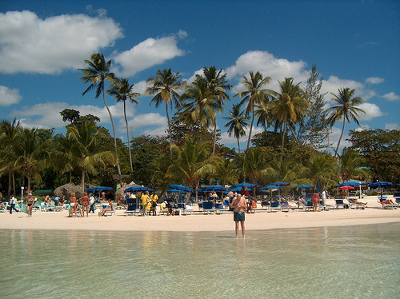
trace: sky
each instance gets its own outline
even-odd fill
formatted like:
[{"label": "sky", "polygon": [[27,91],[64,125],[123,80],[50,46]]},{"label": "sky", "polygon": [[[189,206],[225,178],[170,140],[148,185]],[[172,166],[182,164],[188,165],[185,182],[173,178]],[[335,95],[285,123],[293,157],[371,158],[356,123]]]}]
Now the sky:
[{"label": "sky", "polygon": [[[224,71],[232,87],[225,111],[216,120],[221,131],[223,144],[235,149],[237,140],[227,134],[224,117],[240,99],[232,96],[243,90],[240,82],[251,70],[272,78],[267,88],[279,91],[278,82],[289,76],[304,87],[314,63],[324,79],[322,90],[325,94],[326,108],[331,107],[333,94],[338,94],[338,89],[348,87],[366,101],[359,106],[367,113],[359,115],[360,128],[356,123],[347,124],[341,147],[349,145],[345,140],[350,129],[400,129],[400,1],[284,1],[240,0],[142,1],[23,1],[1,0],[0,5],[0,119],[18,119],[24,127],[53,129],[57,132],[65,133],[65,125],[59,112],[65,109],[76,109],[83,115],[90,114],[100,117],[101,125],[111,130],[111,123],[101,98],[96,99],[94,91],[81,95],[87,87],[79,78],[83,73],[77,69],[86,67],[84,60],[99,52],[112,61],[112,70],[117,76],[128,78],[135,91],[143,95],[146,88],[146,79],[156,76],[157,70],[170,68],[189,81],[205,67],[213,66]],[[150,135],[166,135],[167,122],[165,107],[150,105],[151,96],[141,96],[137,98],[139,105],[127,104],[127,114],[131,136]],[[126,132],[122,104],[107,96],[107,102],[114,118],[117,136],[126,142]],[[343,124],[338,123],[332,128],[330,140],[335,147]],[[263,132],[262,128],[254,127],[253,134]],[[240,140],[245,143],[247,136]]]}]

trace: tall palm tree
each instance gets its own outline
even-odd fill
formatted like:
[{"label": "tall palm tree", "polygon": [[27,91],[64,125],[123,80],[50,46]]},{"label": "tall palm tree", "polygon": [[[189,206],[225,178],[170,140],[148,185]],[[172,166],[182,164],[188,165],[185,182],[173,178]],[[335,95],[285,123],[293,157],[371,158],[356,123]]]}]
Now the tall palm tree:
[{"label": "tall palm tree", "polygon": [[248,140],[247,145],[247,150],[249,147],[251,138],[255,115],[255,109],[256,105],[263,101],[271,91],[267,89],[264,89],[264,86],[269,83],[271,77],[265,77],[259,72],[254,73],[250,71],[249,78],[245,76],[243,78],[242,83],[246,89],[246,90],[239,93],[233,96],[238,96],[243,99],[240,103],[240,106],[247,102],[246,113],[247,115],[251,115],[251,122]]},{"label": "tall palm tree", "polygon": [[355,91],[354,89],[350,90],[350,88],[339,88],[338,90],[339,94],[338,95],[331,93],[335,97],[330,100],[334,101],[336,105],[331,107],[326,110],[327,113],[331,113],[328,119],[328,123],[332,126],[337,122],[343,119],[343,124],[340,137],[336,148],[334,156],[338,156],[338,151],[342,137],[344,132],[346,121],[351,122],[349,121],[353,120],[359,125],[360,125],[357,117],[359,112],[365,113],[364,110],[356,106],[364,102],[364,100],[360,97],[356,97],[352,98]]},{"label": "tall palm tree", "polygon": [[285,80],[279,83],[280,89],[280,93],[275,93],[275,99],[271,103],[271,112],[277,119],[278,123],[283,124],[283,128],[281,154],[281,159],[283,159],[283,154],[284,144],[286,132],[288,127],[292,131],[292,135],[296,138],[293,128],[290,124],[298,122],[307,112],[306,108],[309,106],[309,102],[305,99],[305,95],[303,91],[300,87],[300,83],[296,84],[293,83],[293,78],[285,78]]},{"label": "tall palm tree", "polygon": [[77,164],[81,171],[81,182],[82,192],[84,191],[85,183],[85,177],[87,173],[96,174],[97,172],[96,167],[101,166],[105,168],[108,162],[113,161],[115,158],[113,153],[107,146],[107,139],[109,136],[104,128],[98,127],[94,122],[84,122],[83,124],[78,126],[74,125],[67,127],[67,137],[71,144],[71,151],[77,162]]},{"label": "tall palm tree", "polygon": [[[222,113],[223,109],[225,105],[225,101],[230,100],[226,90],[230,90],[231,86],[227,82],[226,77],[221,68],[218,72],[214,66],[210,66],[212,67],[207,67],[203,68],[203,73],[202,77],[204,77],[207,83],[207,88],[209,92],[209,96],[213,102],[216,112]],[[214,130],[213,135],[214,133],[213,148],[213,155],[215,154],[215,150],[217,138],[217,126],[216,113],[214,119]]]},{"label": "tall palm tree", "polygon": [[202,77],[198,76],[194,82],[186,87],[185,91],[181,97],[182,105],[180,110],[180,114],[179,118],[187,125],[194,125],[198,123],[202,126],[203,129],[206,129],[214,125],[216,114],[215,109],[215,104],[213,100],[209,95],[210,94],[207,81]]},{"label": "tall palm tree", "polygon": [[126,102],[127,100],[132,103],[139,105],[138,101],[134,99],[141,94],[132,92],[134,84],[130,85],[128,79],[124,78],[118,79],[120,78],[115,78],[114,82],[111,86],[107,93],[115,98],[117,102],[123,101],[124,117],[126,125],[126,129],[128,146],[129,153],[130,169],[132,173],[133,171],[131,149],[129,131],[128,123],[126,115]]},{"label": "tall palm tree", "polygon": [[238,151],[240,155],[240,145],[239,138],[245,136],[246,134],[245,129],[248,125],[249,120],[247,118],[244,111],[240,111],[240,105],[233,105],[232,110],[229,110],[229,112],[230,116],[226,116],[222,118],[229,120],[225,125],[225,127],[228,127],[228,132],[229,136],[231,136],[233,132],[235,138],[237,139],[238,147]]},{"label": "tall palm tree", "polygon": [[359,152],[349,148],[344,148],[341,156],[339,162],[340,169],[340,173],[342,181],[346,181],[350,179],[359,177],[364,178],[368,178],[368,171],[367,171],[361,167],[365,165],[365,158],[359,154]]},{"label": "tall palm tree", "polygon": [[[183,83],[181,80],[182,76],[178,73],[172,73],[171,69],[158,70],[155,78],[149,78],[146,83],[151,86],[146,89],[145,95],[155,95],[150,102],[150,104],[154,102],[157,108],[161,103],[165,103],[168,126],[168,135],[171,144],[171,131],[170,120],[168,110],[168,104],[172,112],[173,107],[177,108],[180,106],[179,95],[177,90],[182,90]],[[170,153],[172,156],[172,149]]]},{"label": "tall palm tree", "polygon": [[113,132],[114,144],[115,156],[118,175],[119,180],[120,184],[122,183],[121,178],[121,173],[118,154],[116,137],[115,128],[112,115],[108,105],[105,98],[105,80],[113,83],[115,77],[114,73],[110,72],[111,64],[112,60],[106,61],[104,55],[100,53],[96,53],[91,55],[91,60],[85,60],[85,63],[89,66],[85,69],[77,69],[83,72],[84,76],[77,78],[82,80],[85,84],[90,83],[86,90],[82,93],[84,95],[89,91],[95,88],[96,90],[96,99],[102,94],[104,104],[108,112],[111,122]]},{"label": "tall palm tree", "polygon": [[17,158],[14,148],[16,140],[21,129],[20,123],[14,118],[12,122],[3,119],[0,123],[0,142],[1,146],[0,155],[0,174],[8,174],[9,177],[8,196],[10,196],[12,191],[16,195],[15,177],[15,173],[14,162]]}]

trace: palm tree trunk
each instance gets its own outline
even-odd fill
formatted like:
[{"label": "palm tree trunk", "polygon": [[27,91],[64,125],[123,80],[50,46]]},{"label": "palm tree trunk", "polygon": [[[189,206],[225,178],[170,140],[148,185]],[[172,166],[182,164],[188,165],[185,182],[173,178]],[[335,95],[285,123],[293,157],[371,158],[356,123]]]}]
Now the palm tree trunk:
[{"label": "palm tree trunk", "polygon": [[109,115],[111,121],[112,127],[113,132],[114,144],[116,159],[116,163],[118,175],[119,183],[122,184],[120,167],[119,162],[117,147],[116,136],[115,132],[115,128],[112,115],[110,110],[105,99],[105,96],[104,85],[103,83],[102,89],[103,97],[103,101],[105,105]]},{"label": "palm tree trunk", "polygon": [[130,168],[132,174],[133,172],[133,168],[132,161],[131,150],[130,141],[129,130],[128,123],[126,115],[126,103],[124,100],[124,116],[126,125],[127,135],[128,148],[129,154]]},{"label": "palm tree trunk", "polygon": [[284,124],[284,128],[282,137],[281,152],[281,161],[283,160],[283,156],[284,144],[286,132],[286,120],[285,118]]},{"label": "palm tree trunk", "polygon": [[214,122],[214,130],[213,134],[214,134],[213,146],[213,150],[212,154],[214,157],[215,153],[216,144],[217,132],[217,128],[216,117],[214,120],[215,124]]},{"label": "palm tree trunk", "polygon": [[170,157],[172,160],[172,150],[171,143],[172,145],[171,136],[171,131],[170,122],[168,110],[168,106],[166,103],[166,111],[168,126],[168,136],[170,144]]},{"label": "palm tree trunk", "polygon": [[338,149],[343,135],[345,127],[345,120],[346,120],[344,116],[343,118],[343,124],[341,134],[339,139],[338,142],[335,152],[334,156],[337,157]]},{"label": "palm tree trunk", "polygon": [[250,149],[249,148],[251,137],[252,131],[254,120],[254,107],[253,105],[252,112],[252,119],[250,128],[248,141],[247,144],[247,148],[246,150]]},{"label": "palm tree trunk", "polygon": [[237,138],[238,148],[238,152],[240,155],[240,146],[239,137]]},{"label": "palm tree trunk", "polygon": [[[10,171],[8,175],[9,179],[8,177],[8,193],[7,191],[8,198],[11,194],[12,190],[12,172]],[[14,193],[15,195],[15,192]]]},{"label": "palm tree trunk", "polygon": [[85,169],[83,168],[82,170],[81,183],[82,192],[84,192],[85,177]]}]

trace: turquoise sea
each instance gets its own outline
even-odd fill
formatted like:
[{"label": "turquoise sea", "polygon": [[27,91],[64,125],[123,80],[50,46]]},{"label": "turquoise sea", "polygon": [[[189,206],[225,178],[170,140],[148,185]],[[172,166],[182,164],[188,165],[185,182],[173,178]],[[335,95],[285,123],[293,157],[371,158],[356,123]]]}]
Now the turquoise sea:
[{"label": "turquoise sea", "polygon": [[246,240],[234,238],[234,232],[124,232],[0,230],[0,247],[2,258],[0,273],[0,298],[7,298],[399,298],[400,288],[400,223],[346,227],[332,227],[301,229],[288,229],[247,232]]}]

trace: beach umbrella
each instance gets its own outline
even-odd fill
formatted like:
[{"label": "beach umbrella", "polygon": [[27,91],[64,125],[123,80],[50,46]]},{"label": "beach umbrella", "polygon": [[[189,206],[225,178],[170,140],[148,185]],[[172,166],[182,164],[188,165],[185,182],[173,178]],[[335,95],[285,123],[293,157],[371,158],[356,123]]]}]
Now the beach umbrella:
[{"label": "beach umbrella", "polygon": [[369,187],[372,188],[376,188],[380,187],[381,189],[381,198],[383,195],[383,191],[384,187],[390,186],[394,185],[390,182],[384,182],[386,181],[378,182],[380,181],[369,184]]},{"label": "beach umbrella", "polygon": [[125,192],[130,192],[134,193],[141,192],[149,191],[153,191],[153,189],[147,187],[139,186],[136,186],[132,187],[125,189]]},{"label": "beach umbrella", "polygon": [[239,189],[246,188],[252,188],[256,186],[255,184],[249,183],[239,183],[241,184],[232,185],[231,188],[241,188]]},{"label": "beach umbrella", "polygon": [[[272,183],[272,185],[279,186],[279,187],[286,186],[290,185],[290,183],[284,182],[274,182],[276,183]],[[278,195],[280,198],[280,189],[278,189]]]},{"label": "beach umbrella", "polygon": [[188,194],[189,192],[193,193],[194,191],[190,188],[186,186],[182,185],[175,184],[171,184],[167,186],[169,187],[167,188],[174,189],[187,192]]},{"label": "beach umbrella", "polygon": [[110,187],[109,187],[97,186],[99,187],[94,187],[86,189],[86,192],[90,192],[103,191],[110,191],[114,190]]},{"label": "beach umbrella", "polygon": [[281,187],[276,185],[270,184],[271,185],[267,185],[262,188],[264,190],[270,190],[270,196],[272,199],[272,193],[273,191],[277,191],[281,189]]},{"label": "beach umbrella", "polygon": [[224,187],[219,185],[210,185],[212,186],[207,186],[200,189],[198,190],[201,192],[220,192],[225,191],[228,189]]},{"label": "beach umbrella", "polygon": [[294,189],[300,189],[300,188],[302,189],[301,194],[305,194],[304,189],[308,189],[313,188],[315,187],[311,185],[302,184],[304,185],[300,185],[292,187]]},{"label": "beach umbrella", "polygon": [[340,186],[339,189],[342,190],[351,190],[356,189],[352,186]]}]

